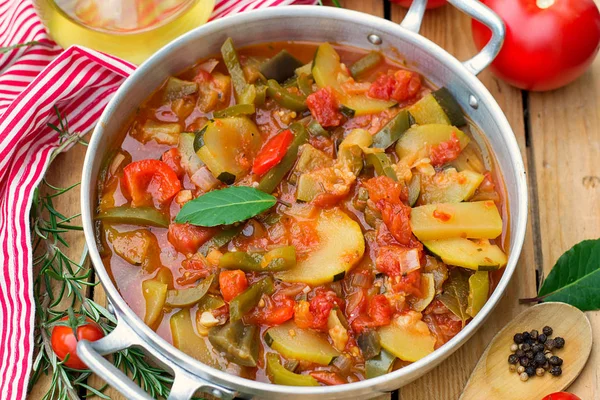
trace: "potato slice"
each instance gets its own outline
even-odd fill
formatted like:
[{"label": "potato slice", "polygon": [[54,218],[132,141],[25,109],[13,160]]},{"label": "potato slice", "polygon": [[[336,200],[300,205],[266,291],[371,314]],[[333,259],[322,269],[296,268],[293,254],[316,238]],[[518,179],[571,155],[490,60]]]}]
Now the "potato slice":
[{"label": "potato slice", "polygon": [[415,362],[433,352],[436,340],[429,330],[425,322],[420,320],[420,313],[410,312],[409,313],[398,317],[389,325],[383,327],[378,330],[381,346],[386,350],[404,361]]},{"label": "potato slice", "polygon": [[481,201],[477,202],[455,203],[456,204],[447,203],[426,205],[413,208],[411,212],[411,221],[412,231],[419,240],[424,241],[454,238],[470,238],[493,239],[502,234],[503,223],[494,201]]},{"label": "potato slice", "polygon": [[323,337],[318,333],[309,329],[304,329],[298,328],[294,322],[289,321],[281,325],[270,328],[265,332],[265,340],[270,347],[278,352],[286,358],[308,361],[323,365],[329,365],[340,353]]},{"label": "potato slice", "polygon": [[441,124],[429,124],[414,126],[407,130],[398,141],[395,148],[396,152],[400,158],[417,153],[420,150],[429,146],[433,146],[451,139],[453,133],[455,133],[460,143],[461,149],[464,149],[470,141],[469,137],[459,129],[453,126]]},{"label": "potato slice", "polygon": [[448,239],[425,241],[423,243],[427,249],[442,259],[446,264],[451,265],[458,266],[474,270],[496,270],[505,266],[507,262],[507,257],[504,253],[498,246],[490,244],[487,240],[472,241],[464,238],[452,238]]},{"label": "potato slice", "polygon": [[349,270],[362,258],[365,248],[364,238],[360,226],[346,214],[338,208],[322,211],[318,217],[316,229],[319,239],[319,247],[315,249],[304,259],[298,261],[295,267],[289,270],[276,273],[275,277],[287,282],[299,282],[311,285],[318,285],[342,279]]}]

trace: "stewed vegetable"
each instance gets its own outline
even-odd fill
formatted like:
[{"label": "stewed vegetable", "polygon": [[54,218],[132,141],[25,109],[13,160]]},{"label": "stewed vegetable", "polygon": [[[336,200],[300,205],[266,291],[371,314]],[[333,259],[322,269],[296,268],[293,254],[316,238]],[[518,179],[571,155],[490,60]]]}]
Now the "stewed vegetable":
[{"label": "stewed vegetable", "polygon": [[483,307],[508,261],[506,250],[506,209],[502,184],[483,141],[449,90],[428,88],[423,77],[378,53],[328,44],[273,43],[240,49],[228,38],[217,57],[204,60],[166,81],[135,115],[122,142],[116,143],[100,175],[97,233],[103,259],[124,299],[145,323],[178,348],[202,362],[240,376],[284,385],[311,386],[341,384],[377,377],[427,356],[456,335]]}]

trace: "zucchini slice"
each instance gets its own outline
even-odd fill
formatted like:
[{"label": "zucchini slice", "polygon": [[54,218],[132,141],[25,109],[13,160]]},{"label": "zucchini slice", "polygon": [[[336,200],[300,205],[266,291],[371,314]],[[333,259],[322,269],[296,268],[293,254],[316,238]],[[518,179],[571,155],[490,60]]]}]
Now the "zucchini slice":
[{"label": "zucchini slice", "polygon": [[458,203],[470,199],[474,194],[476,190],[484,179],[484,175],[468,170],[458,172],[454,169],[446,169],[431,177],[423,176],[421,182],[421,195],[420,193],[421,204]]},{"label": "zucchini slice", "polygon": [[163,309],[167,295],[168,285],[155,279],[150,279],[142,282],[142,290],[145,301],[145,310],[144,323],[153,329],[156,329],[163,315]]},{"label": "zucchini slice", "polygon": [[227,184],[232,184],[236,178],[242,176],[249,171],[250,162],[243,164],[237,161],[243,158],[251,160],[259,150],[261,146],[261,138],[257,127],[251,120],[243,116],[211,120],[207,124],[202,139],[202,145],[197,152],[198,156],[216,178]]},{"label": "zucchini slice", "polygon": [[389,325],[382,327],[378,331],[382,348],[386,350],[393,355],[405,361],[415,362],[433,352],[436,340],[430,332],[425,322],[418,320],[411,315],[404,315],[398,317]]},{"label": "zucchini slice", "polygon": [[487,271],[479,271],[469,277],[469,292],[467,312],[471,317],[475,317],[483,307],[488,299],[489,289],[489,275]]},{"label": "zucchini slice", "polygon": [[267,361],[267,373],[274,384],[293,386],[319,386],[318,380],[309,375],[304,375],[291,372],[282,365],[277,354],[273,353],[269,353],[266,355]]},{"label": "zucchini slice", "polygon": [[309,361],[322,365],[329,365],[340,353],[322,336],[318,333],[309,329],[302,329],[297,327],[291,320],[281,325],[269,328],[265,334],[265,340],[268,345],[286,358]]},{"label": "zucchini slice", "polygon": [[447,203],[426,205],[413,208],[411,212],[411,221],[412,231],[419,240],[424,241],[443,239],[458,238],[495,239],[502,233],[503,223],[494,201],[481,201],[479,202]]},{"label": "zucchini slice", "polygon": [[312,69],[312,73],[319,89],[328,86],[334,89],[338,94],[340,102],[346,107],[354,111],[355,116],[381,112],[395,105],[397,102],[374,99],[361,95],[347,95],[343,92],[341,84],[350,78],[346,70],[342,68],[339,55],[329,43],[325,43],[320,45],[316,52]]},{"label": "zucchini slice", "polygon": [[203,165],[202,161],[199,158],[194,150],[194,143],[196,139],[196,133],[192,132],[184,132],[180,134],[179,139],[178,149],[181,156],[181,164],[183,168],[188,174],[190,177],[200,169]]},{"label": "zucchini slice", "polygon": [[413,207],[416,203],[419,197],[421,189],[421,178],[420,174],[415,174],[412,178],[408,185],[408,201],[410,206]]},{"label": "zucchini slice", "polygon": [[466,125],[467,121],[466,121],[464,112],[454,97],[447,88],[441,86],[441,88],[431,93],[441,107],[444,111],[450,121],[450,124],[457,126],[461,126]]},{"label": "zucchini slice", "polygon": [[304,64],[284,49],[270,59],[264,62],[259,69],[266,79],[273,79],[280,83],[295,75],[295,70],[303,66]]},{"label": "zucchini slice", "polygon": [[172,336],[174,346],[185,353],[198,360],[210,366],[214,367],[218,366],[217,362],[211,353],[203,338],[197,334],[194,328],[189,308],[185,308],[171,316],[170,321],[170,325]]},{"label": "zucchini slice", "polygon": [[360,226],[345,213],[336,207],[332,209],[323,211],[319,214],[316,228],[319,239],[319,246],[304,258],[299,260],[293,269],[276,273],[276,278],[289,282],[300,282],[312,285],[318,285],[338,280],[362,258],[365,250],[365,242]]},{"label": "zucchini slice", "polygon": [[433,146],[451,139],[453,132],[457,137],[463,150],[471,140],[464,132],[453,126],[440,124],[429,124],[425,125],[414,126],[407,130],[397,142],[395,148],[396,152],[400,158],[416,153],[429,146]]},{"label": "zucchini slice", "polygon": [[373,137],[373,142],[372,147],[386,149],[396,142],[410,127],[409,114],[406,110],[402,110],[393,118],[378,132]]},{"label": "zucchini slice", "polygon": [[504,253],[498,246],[490,244],[487,240],[472,241],[464,238],[457,237],[449,239],[424,241],[423,243],[429,251],[441,258],[443,262],[449,265],[458,266],[474,270],[478,270],[482,269],[489,270],[496,270],[505,266],[507,262],[507,257]]}]

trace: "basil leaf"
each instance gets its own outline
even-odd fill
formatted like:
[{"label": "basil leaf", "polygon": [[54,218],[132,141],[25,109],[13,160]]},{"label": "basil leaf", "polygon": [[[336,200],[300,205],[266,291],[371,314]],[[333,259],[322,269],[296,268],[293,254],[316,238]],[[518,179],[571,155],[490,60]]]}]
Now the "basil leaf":
[{"label": "basil leaf", "polygon": [[587,240],[579,243],[563,254],[558,260],[540,289],[537,296],[545,301],[551,301],[564,302],[576,307],[583,311],[591,311],[600,309],[600,239],[596,240]]},{"label": "basil leaf", "polygon": [[209,227],[220,225],[227,225],[246,220],[259,214],[275,205],[277,200],[274,196],[270,195],[252,187],[238,186],[234,186],[219,190],[212,191],[186,203],[175,218],[175,222],[180,223],[184,223],[188,222],[194,225]]},{"label": "basil leaf", "polygon": [[443,291],[439,298],[440,301],[453,313],[460,318],[464,327],[466,322],[471,316],[467,313],[469,293],[469,274],[461,268],[456,267],[449,270],[449,277],[443,287]]}]

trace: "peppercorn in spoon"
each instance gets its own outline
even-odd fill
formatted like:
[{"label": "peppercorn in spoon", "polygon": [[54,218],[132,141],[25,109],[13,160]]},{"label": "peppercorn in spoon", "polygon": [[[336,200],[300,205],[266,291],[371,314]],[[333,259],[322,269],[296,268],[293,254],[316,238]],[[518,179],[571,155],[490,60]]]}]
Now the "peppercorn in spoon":
[{"label": "peppercorn in spoon", "polygon": [[[545,395],[566,389],[578,376],[589,358],[592,344],[592,333],[591,326],[585,314],[576,308],[564,303],[550,302],[536,305],[521,313],[504,327],[492,340],[484,352],[471,375],[459,400],[504,400],[509,398],[513,400],[523,400],[542,399]],[[534,359],[538,352],[531,359],[515,360],[515,352],[525,346],[526,350],[534,346],[540,346],[537,336],[538,331],[534,333],[535,339],[524,333],[538,330],[541,334],[543,329],[551,327],[552,335],[563,345],[552,349],[545,348],[541,353],[552,351],[551,357],[553,362],[559,357],[561,361],[560,376],[550,372],[554,364],[549,362],[550,369],[529,379],[515,370],[522,364],[529,364],[543,369],[544,364],[536,365]],[[543,335],[544,343],[547,335]],[[551,347],[555,347],[553,341]]]}]

